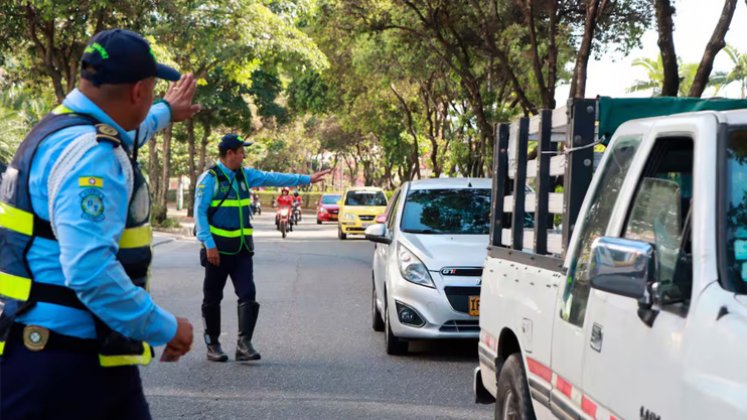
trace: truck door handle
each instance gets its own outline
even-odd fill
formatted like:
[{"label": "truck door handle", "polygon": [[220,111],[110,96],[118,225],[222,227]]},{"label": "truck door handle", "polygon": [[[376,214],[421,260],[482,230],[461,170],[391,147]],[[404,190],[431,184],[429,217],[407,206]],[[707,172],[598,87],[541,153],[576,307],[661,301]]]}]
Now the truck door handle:
[{"label": "truck door handle", "polygon": [[590,345],[592,349],[600,353],[601,353],[603,339],[602,326],[594,322],[591,333]]}]

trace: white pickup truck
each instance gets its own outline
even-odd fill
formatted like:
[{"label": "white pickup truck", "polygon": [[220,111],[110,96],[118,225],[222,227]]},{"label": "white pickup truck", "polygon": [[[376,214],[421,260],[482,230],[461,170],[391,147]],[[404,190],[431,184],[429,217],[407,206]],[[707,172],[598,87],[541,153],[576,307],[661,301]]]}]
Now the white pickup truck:
[{"label": "white pickup truck", "polygon": [[[499,127],[495,150],[491,243],[482,275],[479,354],[479,367],[475,369],[474,385],[477,402],[496,402],[495,419],[561,418],[566,419],[747,419],[747,109],[745,101],[706,101],[663,99],[617,101],[604,99],[570,101],[566,112],[546,111],[538,117]],[[611,137],[600,161],[595,164],[594,152],[599,136]],[[528,162],[526,149],[532,140],[538,142],[538,160]],[[516,221],[524,219],[524,212],[535,214],[533,231]],[[563,176],[564,193],[553,193],[555,176]],[[562,216],[562,234],[554,231],[553,212]],[[535,183],[535,194],[525,195],[520,185]],[[554,152],[556,140],[565,140],[565,152]],[[699,109],[717,110],[679,113]]]}]

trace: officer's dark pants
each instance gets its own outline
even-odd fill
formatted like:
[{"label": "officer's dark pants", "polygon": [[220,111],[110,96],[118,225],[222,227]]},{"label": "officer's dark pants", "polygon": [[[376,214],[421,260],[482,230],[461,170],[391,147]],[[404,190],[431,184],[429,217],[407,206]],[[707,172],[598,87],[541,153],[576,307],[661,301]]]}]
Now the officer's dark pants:
[{"label": "officer's dark pants", "polygon": [[[228,276],[231,278],[239,303],[255,301],[256,297],[256,290],[253,277],[253,253],[243,249],[240,253],[233,255],[220,254],[220,266],[215,266],[204,260],[205,274],[203,289],[204,298],[202,306],[203,316],[214,314],[219,318],[221,301],[223,297],[223,292]],[[216,338],[220,334],[219,326],[212,326],[210,321],[206,320],[207,334]],[[201,258],[205,258],[203,248]]]},{"label": "officer's dark pants", "polygon": [[150,419],[149,409],[143,393],[139,372],[137,366],[110,367],[104,368],[99,365],[97,353],[89,352],[75,352],[47,349],[37,352],[29,351],[21,342],[8,342],[0,362],[0,420],[71,419]]}]

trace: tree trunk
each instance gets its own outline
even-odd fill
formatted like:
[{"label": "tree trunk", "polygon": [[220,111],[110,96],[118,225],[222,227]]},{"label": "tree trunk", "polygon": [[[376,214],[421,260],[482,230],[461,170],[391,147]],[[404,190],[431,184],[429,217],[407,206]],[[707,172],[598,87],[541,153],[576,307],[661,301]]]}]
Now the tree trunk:
[{"label": "tree trunk", "polygon": [[664,78],[662,87],[661,96],[677,96],[679,89],[679,73],[676,53],[673,38],[673,16],[675,9],[671,4],[670,0],[655,0],[655,7],[658,36],[658,45],[660,50],[663,66]]},{"label": "tree trunk", "polygon": [[188,167],[190,183],[189,200],[187,206],[187,217],[193,217],[194,197],[194,191],[196,187],[197,171],[195,163],[196,155],[196,149],[194,129],[194,120],[189,118],[186,122],[187,133],[188,137]]},{"label": "tree trunk", "polygon": [[417,132],[416,132],[412,113],[403,97],[397,92],[393,84],[390,84],[390,88],[400,103],[406,115],[408,131],[413,138],[413,147],[411,157],[410,156],[411,162],[414,166],[414,173],[411,170],[408,178],[413,179],[414,174],[415,174],[419,180],[421,178],[419,160],[419,148]]},{"label": "tree trunk", "polygon": [[576,60],[572,81],[570,93],[570,98],[583,98],[585,95],[588,63],[592,48],[597,19],[600,11],[606,6],[606,0],[587,0],[585,21],[584,22],[584,31]]},{"label": "tree trunk", "polygon": [[149,182],[151,190],[151,197],[157,201],[160,196],[160,189],[161,185],[159,181],[157,145],[157,136],[153,136],[148,143],[149,166],[148,170],[149,178]]},{"label": "tree trunk", "polygon": [[162,158],[162,171],[160,180],[161,182],[160,195],[158,203],[161,207],[162,215],[158,216],[163,218],[158,221],[166,220],[167,212],[167,198],[168,194],[171,159],[171,145],[173,124],[171,124],[163,131]]},{"label": "tree trunk", "polygon": [[713,63],[718,52],[726,46],[725,35],[728,30],[732,20],[736,6],[737,0],[726,0],[718,23],[715,28],[711,38],[706,47],[692,84],[689,94],[690,97],[701,97],[706,87],[713,68]]},{"label": "tree trunk", "polygon": [[200,150],[199,155],[199,167],[198,169],[200,173],[204,172],[207,168],[207,148],[209,137],[211,133],[212,128],[211,124],[207,121],[203,121],[203,134],[201,142]]}]

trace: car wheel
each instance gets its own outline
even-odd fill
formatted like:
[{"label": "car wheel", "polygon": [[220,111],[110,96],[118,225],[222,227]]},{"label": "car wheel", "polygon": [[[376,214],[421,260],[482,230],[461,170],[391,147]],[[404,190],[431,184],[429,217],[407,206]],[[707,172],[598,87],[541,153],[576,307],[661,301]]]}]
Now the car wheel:
[{"label": "car wheel", "polygon": [[372,281],[372,326],[373,330],[379,332],[384,331],[385,326],[382,317],[381,313],[378,308],[376,304],[376,291],[375,287]]},{"label": "car wheel", "polygon": [[343,233],[343,232],[340,226],[338,226],[338,237],[340,240],[344,240],[347,238],[347,234]]},{"label": "car wheel", "polygon": [[507,358],[502,367],[498,378],[494,419],[499,420],[534,420],[536,417],[532,405],[525,372],[521,359],[520,353],[514,353]]},{"label": "car wheel", "polygon": [[384,309],[385,327],[385,340],[386,350],[387,354],[392,355],[405,355],[408,351],[409,343],[395,336],[392,332],[390,322],[390,317],[388,308],[388,304]]},{"label": "car wheel", "polygon": [[320,225],[322,224],[322,221],[319,219],[317,219],[317,224]]}]

